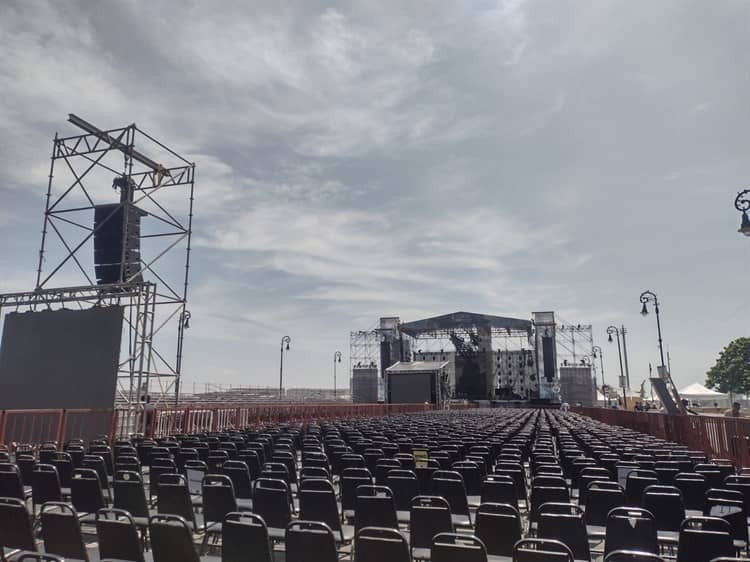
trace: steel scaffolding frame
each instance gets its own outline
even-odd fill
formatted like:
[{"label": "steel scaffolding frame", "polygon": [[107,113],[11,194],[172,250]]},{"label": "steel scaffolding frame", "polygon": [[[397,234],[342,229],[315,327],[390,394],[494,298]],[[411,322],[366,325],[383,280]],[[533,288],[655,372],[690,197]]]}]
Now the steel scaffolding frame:
[{"label": "steel scaffolding frame", "polygon": [[[0,295],[0,309],[35,310],[41,306],[50,308],[122,305],[125,309],[116,399],[119,404],[125,404],[128,415],[120,422],[133,429],[145,405],[141,400],[156,383],[160,399],[174,391],[175,404],[179,398],[185,328],[189,326],[190,313],[187,307],[196,165],[133,124],[104,131],[71,113],[69,121],[83,130],[84,134],[54,137],[48,181],[42,235],[34,291]],[[118,210],[128,205],[135,206],[148,222],[139,234],[140,250],[138,271],[127,276],[122,265],[118,283],[99,285],[93,271],[93,237],[102,228],[92,226],[96,205],[114,203],[103,189],[110,186],[130,190],[130,199],[116,200]],[[123,228],[123,263],[129,226]]]}]

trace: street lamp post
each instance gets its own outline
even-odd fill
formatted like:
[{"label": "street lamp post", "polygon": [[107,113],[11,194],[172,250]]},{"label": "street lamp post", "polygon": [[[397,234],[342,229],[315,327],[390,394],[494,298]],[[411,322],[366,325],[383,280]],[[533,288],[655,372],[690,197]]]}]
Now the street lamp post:
[{"label": "street lamp post", "polygon": [[337,363],[340,363],[342,355],[341,351],[335,351],[333,358],[334,376],[334,400],[338,399],[337,398]]},{"label": "street lamp post", "polygon": [[750,189],[746,189],[739,192],[734,203],[736,209],[742,213],[741,225],[738,231],[746,236],[750,236],[750,218],[748,215],[748,211],[750,211]]},{"label": "street lamp post", "polygon": [[281,401],[283,396],[283,360],[285,348],[288,351],[290,347],[291,338],[287,335],[286,335],[281,338],[280,353],[280,368],[279,391],[279,401]]},{"label": "street lamp post", "polygon": [[622,341],[622,348],[624,363],[624,368],[626,384],[628,390],[632,389],[630,385],[629,368],[628,355],[627,349],[626,338],[627,331],[624,325],[621,325],[620,330]]},{"label": "street lamp post", "polygon": [[601,381],[602,393],[606,396],[607,400],[607,404],[609,405],[609,397],[608,393],[605,394],[605,381],[604,377],[603,356],[603,352],[601,346],[592,346],[592,355],[595,360],[598,354],[600,361]]},{"label": "street lamp post", "polygon": [[624,373],[623,368],[623,363],[621,346],[620,341],[620,330],[615,326],[609,326],[606,331],[608,335],[608,341],[611,342],[613,341],[612,334],[616,334],[618,351],[620,371],[620,381],[623,392],[623,407],[626,407],[626,401],[627,397],[626,392],[626,382]]},{"label": "street lamp post", "polygon": [[647,304],[650,302],[653,303],[656,315],[658,337],[658,341],[660,353],[661,364],[662,370],[665,370],[665,364],[663,346],[660,322],[660,310],[657,295],[651,291],[647,290],[640,295],[640,301],[642,305],[641,315],[645,316],[649,313]]}]

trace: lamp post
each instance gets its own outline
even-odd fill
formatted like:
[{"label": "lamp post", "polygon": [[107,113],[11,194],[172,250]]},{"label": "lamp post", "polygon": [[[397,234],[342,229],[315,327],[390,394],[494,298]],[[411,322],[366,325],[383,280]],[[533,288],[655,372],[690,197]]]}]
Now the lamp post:
[{"label": "lamp post", "polygon": [[334,376],[334,400],[338,399],[337,398],[337,363],[340,363],[342,355],[341,351],[335,351],[333,358]]},{"label": "lamp post", "polygon": [[290,347],[291,338],[287,335],[286,335],[281,338],[280,353],[280,368],[279,391],[279,401],[283,400],[282,399],[283,393],[283,360],[285,348],[288,351]]},{"label": "lamp post", "polygon": [[[660,353],[661,364],[662,370],[665,370],[665,364],[663,346],[660,322],[660,313],[657,295],[651,291],[647,290],[640,295],[640,301],[642,305],[641,315],[645,316],[649,313],[647,304],[650,302],[653,303],[656,315],[658,337],[658,341]],[[750,202],[748,202],[749,206]]]},{"label": "lamp post", "polygon": [[601,346],[592,346],[592,355],[594,359],[599,358],[600,360],[601,381],[602,393],[606,396],[607,400],[607,404],[609,405],[609,398],[608,393],[605,394],[605,382],[604,377],[603,356],[603,352]]},{"label": "lamp post", "polygon": [[620,330],[615,326],[609,326],[606,331],[608,335],[608,340],[610,343],[613,342],[612,334],[616,334],[618,351],[620,371],[620,381],[623,392],[623,407],[626,407],[626,401],[627,397],[626,392],[626,381],[623,369],[623,363],[621,346],[620,341]]},{"label": "lamp post", "polygon": [[738,231],[746,236],[750,236],[750,218],[748,214],[750,207],[750,189],[746,189],[739,192],[734,203],[736,209],[742,213],[741,225]]}]

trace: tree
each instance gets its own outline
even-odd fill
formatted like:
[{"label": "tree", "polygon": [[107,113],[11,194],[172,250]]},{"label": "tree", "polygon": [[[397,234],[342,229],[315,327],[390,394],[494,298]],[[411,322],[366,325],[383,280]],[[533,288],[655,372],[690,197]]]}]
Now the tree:
[{"label": "tree", "polygon": [[719,355],[715,365],[707,372],[706,387],[717,389],[721,392],[736,394],[750,394],[750,338],[738,338],[725,347]]}]

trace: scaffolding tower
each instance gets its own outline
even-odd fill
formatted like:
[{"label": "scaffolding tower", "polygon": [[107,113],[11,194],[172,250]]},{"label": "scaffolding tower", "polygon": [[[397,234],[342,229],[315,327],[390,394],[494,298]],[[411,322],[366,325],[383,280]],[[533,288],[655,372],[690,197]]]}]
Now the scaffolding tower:
[{"label": "scaffolding tower", "polygon": [[[41,242],[34,290],[0,295],[0,312],[119,305],[125,308],[120,359],[118,365],[116,403],[124,405],[125,415],[118,420],[128,430],[137,430],[136,420],[143,420],[144,398],[153,389],[160,400],[173,393],[175,404],[179,398],[184,336],[190,317],[187,307],[194,195],[195,165],[133,124],[113,129],[103,130],[71,113],[69,122],[83,130],[83,134],[54,137],[49,173]],[[102,266],[94,260],[96,235],[102,233],[106,222],[120,220],[124,214],[121,239],[122,256],[118,264]],[[128,216],[129,211],[143,218],[143,226],[134,227]],[[104,272],[107,267],[115,274],[115,282],[107,282]],[[98,221],[102,210],[108,214],[102,222]]]}]

